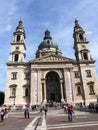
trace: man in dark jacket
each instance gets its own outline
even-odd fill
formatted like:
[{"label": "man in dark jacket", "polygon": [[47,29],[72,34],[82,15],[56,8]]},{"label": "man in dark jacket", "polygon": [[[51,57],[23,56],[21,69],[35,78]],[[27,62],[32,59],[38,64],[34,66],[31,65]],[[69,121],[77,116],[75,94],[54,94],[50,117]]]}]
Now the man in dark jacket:
[{"label": "man in dark jacket", "polygon": [[25,118],[29,118],[30,116],[30,110],[28,105],[27,104],[24,112]]}]

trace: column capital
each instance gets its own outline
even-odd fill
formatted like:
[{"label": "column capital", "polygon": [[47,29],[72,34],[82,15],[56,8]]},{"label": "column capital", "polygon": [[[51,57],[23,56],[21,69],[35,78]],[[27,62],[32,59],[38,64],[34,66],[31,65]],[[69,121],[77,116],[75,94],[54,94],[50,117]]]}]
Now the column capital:
[{"label": "column capital", "polygon": [[60,78],[60,83],[62,83],[64,81],[63,78]]},{"label": "column capital", "polygon": [[41,82],[45,84],[46,79],[44,77],[43,79],[42,77]]},{"label": "column capital", "polygon": [[67,67],[67,70],[72,71],[73,67],[69,67],[68,69]]}]

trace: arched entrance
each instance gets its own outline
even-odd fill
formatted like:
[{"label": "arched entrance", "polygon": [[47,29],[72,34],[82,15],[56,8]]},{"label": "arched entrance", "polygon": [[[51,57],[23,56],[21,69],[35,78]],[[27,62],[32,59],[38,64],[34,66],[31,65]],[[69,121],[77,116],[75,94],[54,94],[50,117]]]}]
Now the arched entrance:
[{"label": "arched entrance", "polygon": [[58,79],[60,79],[58,74],[56,72],[52,71],[50,72],[48,72],[46,76],[46,96],[47,102],[51,101],[60,102],[61,100],[61,95],[60,84],[60,80]]}]

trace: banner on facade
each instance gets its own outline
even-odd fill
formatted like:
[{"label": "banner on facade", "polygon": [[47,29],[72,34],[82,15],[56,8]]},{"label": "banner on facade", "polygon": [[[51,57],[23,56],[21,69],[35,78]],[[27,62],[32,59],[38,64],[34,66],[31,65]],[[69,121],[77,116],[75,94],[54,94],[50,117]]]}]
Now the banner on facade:
[{"label": "banner on facade", "polygon": [[37,72],[35,72],[34,75],[34,102],[36,103],[38,100],[38,79]]}]

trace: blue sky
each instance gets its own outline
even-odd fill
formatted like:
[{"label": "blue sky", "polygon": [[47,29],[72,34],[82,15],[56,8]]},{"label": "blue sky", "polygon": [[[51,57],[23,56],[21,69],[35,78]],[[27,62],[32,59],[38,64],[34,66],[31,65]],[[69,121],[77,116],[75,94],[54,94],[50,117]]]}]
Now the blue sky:
[{"label": "blue sky", "polygon": [[59,49],[62,51],[63,55],[64,56],[75,59],[74,55],[73,44],[74,44],[73,35],[74,22],[75,18],[77,18],[79,22],[79,23],[83,28],[85,32],[87,40],[89,41],[89,47],[91,51],[92,56],[96,61],[95,65],[96,69],[97,77],[98,77],[98,29],[98,17],[97,19],[98,13],[98,1],[90,0],[38,0],[6,0],[8,1],[1,0],[0,3],[1,4],[0,9],[0,80],[0,89],[1,91],[5,91],[6,83],[6,78],[7,68],[6,63],[8,60],[10,52],[11,46],[10,44],[13,38],[13,33],[15,30],[17,26],[20,19],[21,18],[22,19],[26,34],[26,41],[25,43],[27,48],[26,53],[26,61],[28,61],[34,58],[35,58],[35,53],[38,47],[38,46],[43,39],[46,28],[49,30],[53,39],[58,45]]}]

